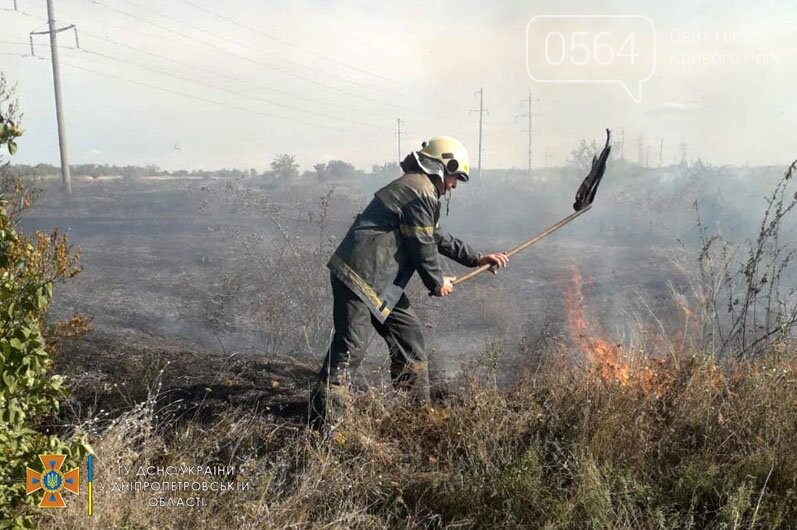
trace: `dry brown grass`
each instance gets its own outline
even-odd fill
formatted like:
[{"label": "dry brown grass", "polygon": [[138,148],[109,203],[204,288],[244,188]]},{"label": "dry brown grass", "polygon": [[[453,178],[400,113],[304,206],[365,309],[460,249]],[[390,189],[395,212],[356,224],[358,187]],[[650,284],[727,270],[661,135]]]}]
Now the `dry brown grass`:
[{"label": "dry brown grass", "polygon": [[323,439],[298,424],[276,424],[250,412],[230,411],[210,426],[170,421],[166,410],[157,418],[154,402],[146,403],[110,424],[93,443],[98,457],[95,481],[110,485],[117,465],[160,465],[187,463],[247,465],[242,475],[235,478],[253,484],[249,491],[205,495],[207,506],[198,508],[153,508],[146,505],[150,493],[96,491],[95,516],[86,518],[84,502],[70,502],[66,510],[43,514],[41,528],[534,528],[557,529],[610,528],[676,529],[797,528],[797,358],[775,349],[762,361],[721,367],[709,356],[681,354],[658,366],[655,390],[641,377],[622,387],[550,355],[538,371],[507,392],[496,388],[491,374],[474,367],[455,384],[455,392],[446,402],[420,408],[403,395],[374,390],[355,394],[349,416],[333,440]]}]

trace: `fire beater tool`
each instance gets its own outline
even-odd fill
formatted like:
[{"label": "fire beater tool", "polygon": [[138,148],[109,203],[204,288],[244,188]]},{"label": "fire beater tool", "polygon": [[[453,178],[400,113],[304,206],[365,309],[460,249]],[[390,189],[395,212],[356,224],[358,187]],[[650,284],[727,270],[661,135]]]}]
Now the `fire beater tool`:
[{"label": "fire beater tool", "polygon": [[[574,212],[524,242],[513,248],[506,253],[509,258],[522,251],[571,222],[591,209],[599,185],[605,172],[607,160],[611,150],[610,141],[610,130],[606,128],[606,143],[599,156],[593,158],[591,170],[578,188],[573,206]],[[452,281],[452,285],[457,285],[473,278],[489,269],[493,269],[495,265],[483,265],[464,275]]]}]

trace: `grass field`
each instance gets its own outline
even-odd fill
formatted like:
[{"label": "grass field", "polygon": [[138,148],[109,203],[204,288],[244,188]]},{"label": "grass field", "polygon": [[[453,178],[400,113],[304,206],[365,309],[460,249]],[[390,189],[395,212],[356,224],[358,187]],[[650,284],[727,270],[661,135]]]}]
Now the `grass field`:
[{"label": "grass field", "polygon": [[[789,327],[761,353],[741,361],[703,348],[722,323],[706,317],[705,282],[722,277],[700,268],[703,284],[691,284],[687,264],[701,250],[667,239],[671,209],[625,212],[607,211],[519,257],[497,278],[481,278],[443,301],[430,300],[417,284],[409,292],[423,319],[441,398],[421,405],[386,384],[384,348],[376,340],[349,398],[348,416],[333,436],[307,430],[305,405],[329,331],[329,295],[324,261],[358,205],[348,194],[330,201],[318,217],[316,190],[270,190],[227,197],[202,182],[83,181],[71,202],[45,196],[25,221],[30,229],[61,226],[83,252],[84,271],[73,282],[56,287],[55,317],[81,312],[93,317],[94,332],[60,344],[55,370],[69,377],[71,393],[53,427],[66,432],[77,426],[88,432],[96,454],[94,516],[87,518],[85,501],[69,502],[67,509],[40,514],[41,528],[413,528],[674,529],[797,528],[797,420],[797,363]],[[479,247],[511,245],[512,237],[453,217],[451,226],[473,232]],[[198,474],[195,466],[211,466],[225,473]],[[627,238],[640,225],[650,237]],[[756,281],[779,266],[750,275]],[[533,219],[540,228],[553,219]]]},{"label": "grass field", "polygon": [[[500,390],[494,384],[489,363],[474,365],[459,377],[445,400],[423,407],[382,387],[352,393],[349,415],[331,439],[305,429],[301,415],[277,419],[267,411],[231,406],[208,422],[179,416],[179,403],[157,398],[158,386],[153,387],[153,398],[105,425],[94,443],[99,462],[95,468],[95,515],[87,519],[84,502],[71,502],[66,510],[44,514],[41,528],[435,528],[658,529],[793,528],[797,525],[797,457],[793,445],[797,430],[797,363],[792,352],[774,350],[765,360],[722,367],[708,357],[684,352],[646,367],[631,364],[625,383],[604,376],[599,366],[569,363],[551,351],[533,373],[525,373],[512,389]],[[124,491],[124,482],[164,480],[249,483],[247,491],[213,492]],[[235,466],[230,476],[133,475],[136,469],[185,464]],[[160,508],[150,505],[160,499],[201,497],[204,506]],[[118,466],[132,470],[125,475]]]}]

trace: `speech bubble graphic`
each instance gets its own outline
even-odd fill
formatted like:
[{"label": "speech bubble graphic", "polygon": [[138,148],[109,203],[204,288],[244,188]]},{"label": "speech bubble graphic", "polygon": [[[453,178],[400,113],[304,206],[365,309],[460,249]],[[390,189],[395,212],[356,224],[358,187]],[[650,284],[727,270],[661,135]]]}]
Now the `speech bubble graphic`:
[{"label": "speech bubble graphic", "polygon": [[642,84],[654,75],[656,66],[656,30],[652,20],[643,15],[537,15],[529,21],[526,28],[526,70],[532,80],[543,83],[616,83],[623,87],[630,97],[638,104],[642,100]]}]

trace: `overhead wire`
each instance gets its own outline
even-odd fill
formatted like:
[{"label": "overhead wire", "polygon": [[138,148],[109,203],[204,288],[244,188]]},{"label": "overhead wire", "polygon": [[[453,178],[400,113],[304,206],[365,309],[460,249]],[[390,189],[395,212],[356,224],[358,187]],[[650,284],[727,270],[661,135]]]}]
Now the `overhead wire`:
[{"label": "overhead wire", "polygon": [[[94,4],[127,17],[155,27],[182,38],[222,52],[236,56],[244,60],[268,67],[273,66],[226,49],[220,46],[198,39],[186,34],[158,23],[139,17],[134,14],[104,4],[96,0],[86,0]],[[216,86],[210,86],[212,88],[256,100],[260,100],[266,103],[271,104],[311,114],[320,115],[333,119],[346,121],[360,125],[364,125],[370,127],[381,127],[376,125],[363,122],[359,122],[338,116],[305,109],[297,106],[283,103],[277,104],[273,101],[241,94],[242,93]],[[348,95],[355,98],[373,102],[378,104],[406,110],[406,108],[396,104],[384,102],[364,95],[354,93],[310,79],[287,72],[285,73],[322,87]],[[180,65],[184,67],[203,71],[208,73],[217,74],[211,70],[195,66],[146,50],[139,49],[133,46],[116,41],[116,44],[129,48],[129,49]],[[118,79],[124,82],[137,84],[159,90],[164,90],[160,87],[137,81],[130,80],[122,77],[74,65],[68,65],[74,68],[81,69],[85,71]],[[179,91],[171,91],[175,94],[212,103],[218,105],[245,111],[252,110],[237,106],[231,106],[219,101],[214,100]],[[262,86],[257,86],[258,89],[265,89],[307,101],[320,102],[323,100],[317,100],[296,94],[269,87]],[[287,117],[259,111],[254,111],[259,114],[280,119],[291,119]],[[16,13],[39,20],[42,20],[35,15],[21,10],[12,10]],[[137,67],[151,70],[161,74],[166,75],[162,70],[160,71],[149,66],[136,64]],[[174,77],[181,78],[194,82],[201,83],[197,80],[173,74],[169,74]],[[93,37],[105,40],[109,42],[114,43],[113,39],[96,35],[92,35]],[[107,59],[125,62],[125,60],[117,57],[106,56]],[[233,77],[233,80],[243,84],[248,82],[240,78]],[[229,18],[205,10],[221,19]],[[312,50],[307,50],[297,47],[308,53],[313,53]],[[95,54],[99,56],[106,55],[90,50]],[[132,5],[136,4],[128,0],[122,0]],[[194,4],[191,6],[198,9],[202,7]],[[335,128],[324,124],[322,126],[328,128]],[[325,59],[335,62],[335,60],[327,57]],[[422,112],[414,109],[408,109],[414,112]],[[303,122],[313,125],[318,125],[317,123]],[[425,114],[441,114],[439,113],[429,113],[423,112]],[[229,22],[233,23],[237,22],[229,19]],[[322,104],[330,105],[329,101]],[[89,34],[89,32],[82,30],[85,33]],[[185,3],[192,4],[191,2],[183,2]],[[347,63],[340,63],[344,65]]]},{"label": "overhead wire", "polygon": [[[171,72],[166,71],[147,65],[95,51],[90,49],[59,45],[60,49],[76,50],[108,60],[130,65],[169,77],[195,83],[240,97],[262,102],[268,104],[335,120],[342,121],[375,129],[390,129],[381,125],[353,120],[349,118],[304,108],[297,106],[247,94],[216,85],[212,83]],[[122,80],[152,87],[152,85],[135,81],[74,65],[69,66],[80,69],[100,75],[110,76]],[[5,43],[14,45],[29,46],[30,43],[15,41],[6,41]],[[204,101],[209,101],[223,106],[223,102],[196,97]],[[287,117],[269,114],[264,114],[283,119],[290,119]],[[34,46],[50,47],[46,44],[34,43]],[[174,93],[193,97],[189,94],[175,91]],[[22,13],[28,16],[37,17],[26,12]],[[165,59],[169,59],[158,54],[152,54]],[[89,32],[80,30],[84,33],[95,36]],[[304,122],[313,125],[319,124],[311,122]],[[240,110],[250,110],[235,106]]]},{"label": "overhead wire", "polygon": [[[315,122],[299,119],[294,117],[281,115],[227,103],[213,99],[140,81],[127,78],[114,74],[100,71],[71,63],[62,59],[59,64],[70,68],[87,72],[97,75],[148,88],[171,94],[189,98],[227,108],[255,114],[276,119],[289,121],[292,123],[301,123],[313,126],[338,131],[347,132],[350,130],[320,122]],[[41,61],[50,61],[50,56],[38,56],[15,52],[0,52],[0,55],[37,59]]]},{"label": "overhead wire", "polygon": [[[307,102],[338,108],[342,110],[347,109],[354,110],[358,115],[371,116],[377,116],[385,111],[379,111],[375,112],[342,105],[337,102],[302,95],[249,81],[242,78],[191,64],[160,54],[131,45],[111,38],[106,35],[99,35],[81,27],[80,33],[96,39],[102,40],[114,45],[126,48],[137,53],[148,55],[186,68],[221,77],[225,80],[231,80],[248,88],[253,88],[257,90],[264,90]],[[152,34],[142,32],[136,28],[125,27],[124,31],[131,31],[152,38]],[[38,19],[35,15],[19,10],[15,12]],[[162,35],[156,38],[163,38]]]},{"label": "overhead wire", "polygon": [[40,18],[35,15],[26,12],[18,9],[2,8],[0,8],[0,11],[4,11],[8,12],[21,14],[28,17],[38,19],[36,20],[41,20]]},{"label": "overhead wire", "polygon": [[[118,0],[143,11],[151,13],[159,17],[184,26],[209,36],[258,53],[265,53],[274,57],[274,52],[266,52],[259,48],[213,32],[185,21],[174,18],[159,11],[140,4],[131,0]],[[362,83],[348,78],[326,72],[323,73],[325,75],[356,86],[365,87]],[[284,57],[280,57],[277,59],[302,69],[309,69],[314,70],[313,67],[306,64],[302,64]]]},{"label": "overhead wire", "polygon": [[256,96],[249,95],[243,92],[233,90],[205,81],[162,70],[154,67],[87,49],[85,47],[80,49],[84,53],[102,58],[108,60],[130,65],[165,76],[194,83],[237,96],[258,101],[272,105],[328,118],[335,120],[347,122],[352,124],[365,126],[371,128],[392,130],[381,125],[353,120],[348,118],[309,109]]},{"label": "overhead wire", "polygon": [[357,72],[384,80],[393,83],[404,85],[403,82],[370,71],[347,63],[303,47],[296,44],[277,37],[272,34],[242,23],[229,17],[220,14],[189,0],[179,0],[179,1],[207,14],[214,17],[269,39],[280,44],[314,56],[326,61],[345,67]]},{"label": "overhead wire", "polygon": [[[180,38],[205,46],[223,53],[227,53],[253,63],[269,67],[270,65],[203,40],[198,39],[174,29],[125,11],[107,5],[97,0],[82,0],[162,30],[166,32],[166,36],[175,35]],[[363,95],[355,93],[299,76],[299,78],[309,82],[353,97],[359,100],[369,101],[380,105],[419,113],[428,116],[446,116],[449,120],[453,117],[451,113],[446,114],[439,112],[426,112],[383,101]],[[201,71],[214,75],[218,74],[212,70],[188,64],[172,58],[110,39],[94,34],[83,29],[82,32],[132,50],[141,53],[177,64],[190,69]],[[258,90],[266,90],[300,100],[345,109],[350,108],[339,101],[331,102],[258,84],[254,87]],[[389,110],[365,110],[355,107],[354,112],[361,116],[387,114]],[[227,80],[232,80],[239,84],[246,84],[248,89],[252,83],[237,76],[231,76],[225,73],[220,76]],[[25,16],[36,17],[30,13],[22,12]],[[137,5],[130,0],[122,0],[132,5]],[[165,18],[175,20],[175,19],[159,14]],[[202,7],[195,4],[191,7]]]},{"label": "overhead wire", "polygon": [[[146,24],[152,25],[163,30],[204,46],[281,73],[288,76],[352,97],[373,102],[381,105],[421,114],[440,114],[415,109],[369,97],[368,95],[359,94],[303,76],[265,62],[258,60],[206,41],[202,40],[179,31],[120,9],[110,6],[98,0],[87,0],[88,2]],[[122,0],[130,3],[130,0]]]},{"label": "overhead wire", "polygon": [[[49,49],[51,45],[47,44],[39,43],[34,42],[34,43],[19,41],[12,41],[0,40],[0,44],[13,45],[24,46],[29,48],[30,46],[46,48]],[[59,44],[59,49],[77,50],[78,48],[71,46],[64,46]]]},{"label": "overhead wire", "polygon": [[[246,80],[237,76],[231,75],[207,68],[190,64],[183,61],[141,48],[101,35],[88,31],[84,28],[81,28],[80,32],[92,38],[104,41],[117,46],[129,49],[134,52],[146,55],[184,67],[184,68],[219,77],[221,77],[226,81],[232,81],[247,88],[252,88],[256,90],[263,90],[300,100],[316,104],[320,104],[341,109],[349,109],[350,107],[344,106],[338,103],[316,98],[305,96]],[[376,116],[376,113],[356,108],[354,110],[360,115],[367,115]]]},{"label": "overhead wire", "polygon": [[[291,47],[329,62],[365,74],[388,81],[394,85],[399,85],[410,88],[408,84],[369,71],[303,47],[272,35],[210,10],[193,2],[181,0],[185,4],[209,15],[260,35],[283,45]],[[156,23],[104,4],[97,0],[82,0],[116,12],[166,31],[165,35],[154,36],[150,33],[145,32],[138,28],[125,27],[116,29],[134,32],[149,38],[169,38],[173,34],[180,38],[196,41],[194,37]],[[257,52],[273,54],[229,38],[209,31],[205,29],[164,14],[156,10],[129,0],[119,0],[130,5],[152,13],[160,17],[186,26],[211,36]],[[354,97],[400,109],[427,115],[450,117],[450,114],[422,109],[412,108],[382,101],[367,97],[344,92]],[[308,101],[319,100],[305,96],[301,96],[276,89],[260,86],[268,90],[282,93],[292,97]],[[225,49],[224,53],[231,53],[246,60],[250,59]],[[303,68],[312,68],[312,67],[291,61],[291,63]],[[145,50],[137,50],[154,56],[158,55]],[[342,106],[338,103],[324,102],[327,105]],[[233,78],[237,81],[244,83],[248,81],[238,78]],[[358,114],[363,114],[362,109],[357,109]],[[159,56],[166,60],[173,61],[175,60]],[[126,44],[116,42],[120,45],[130,47]],[[190,68],[199,69],[191,64]],[[371,111],[370,115],[377,115]],[[338,90],[335,86],[332,90]],[[385,113],[389,111],[381,111]]]},{"label": "overhead wire", "polygon": [[[293,123],[301,123],[317,127],[340,131],[348,131],[348,129],[333,126],[323,123],[313,122],[292,117],[272,113],[231,104],[202,96],[147,83],[140,81],[127,78],[114,74],[100,71],[71,63],[62,59],[59,63],[70,68],[87,72],[106,77],[156,90],[197,100],[227,108],[233,109],[277,119],[289,121]],[[36,57],[32,58],[44,60],[49,58]]]}]

